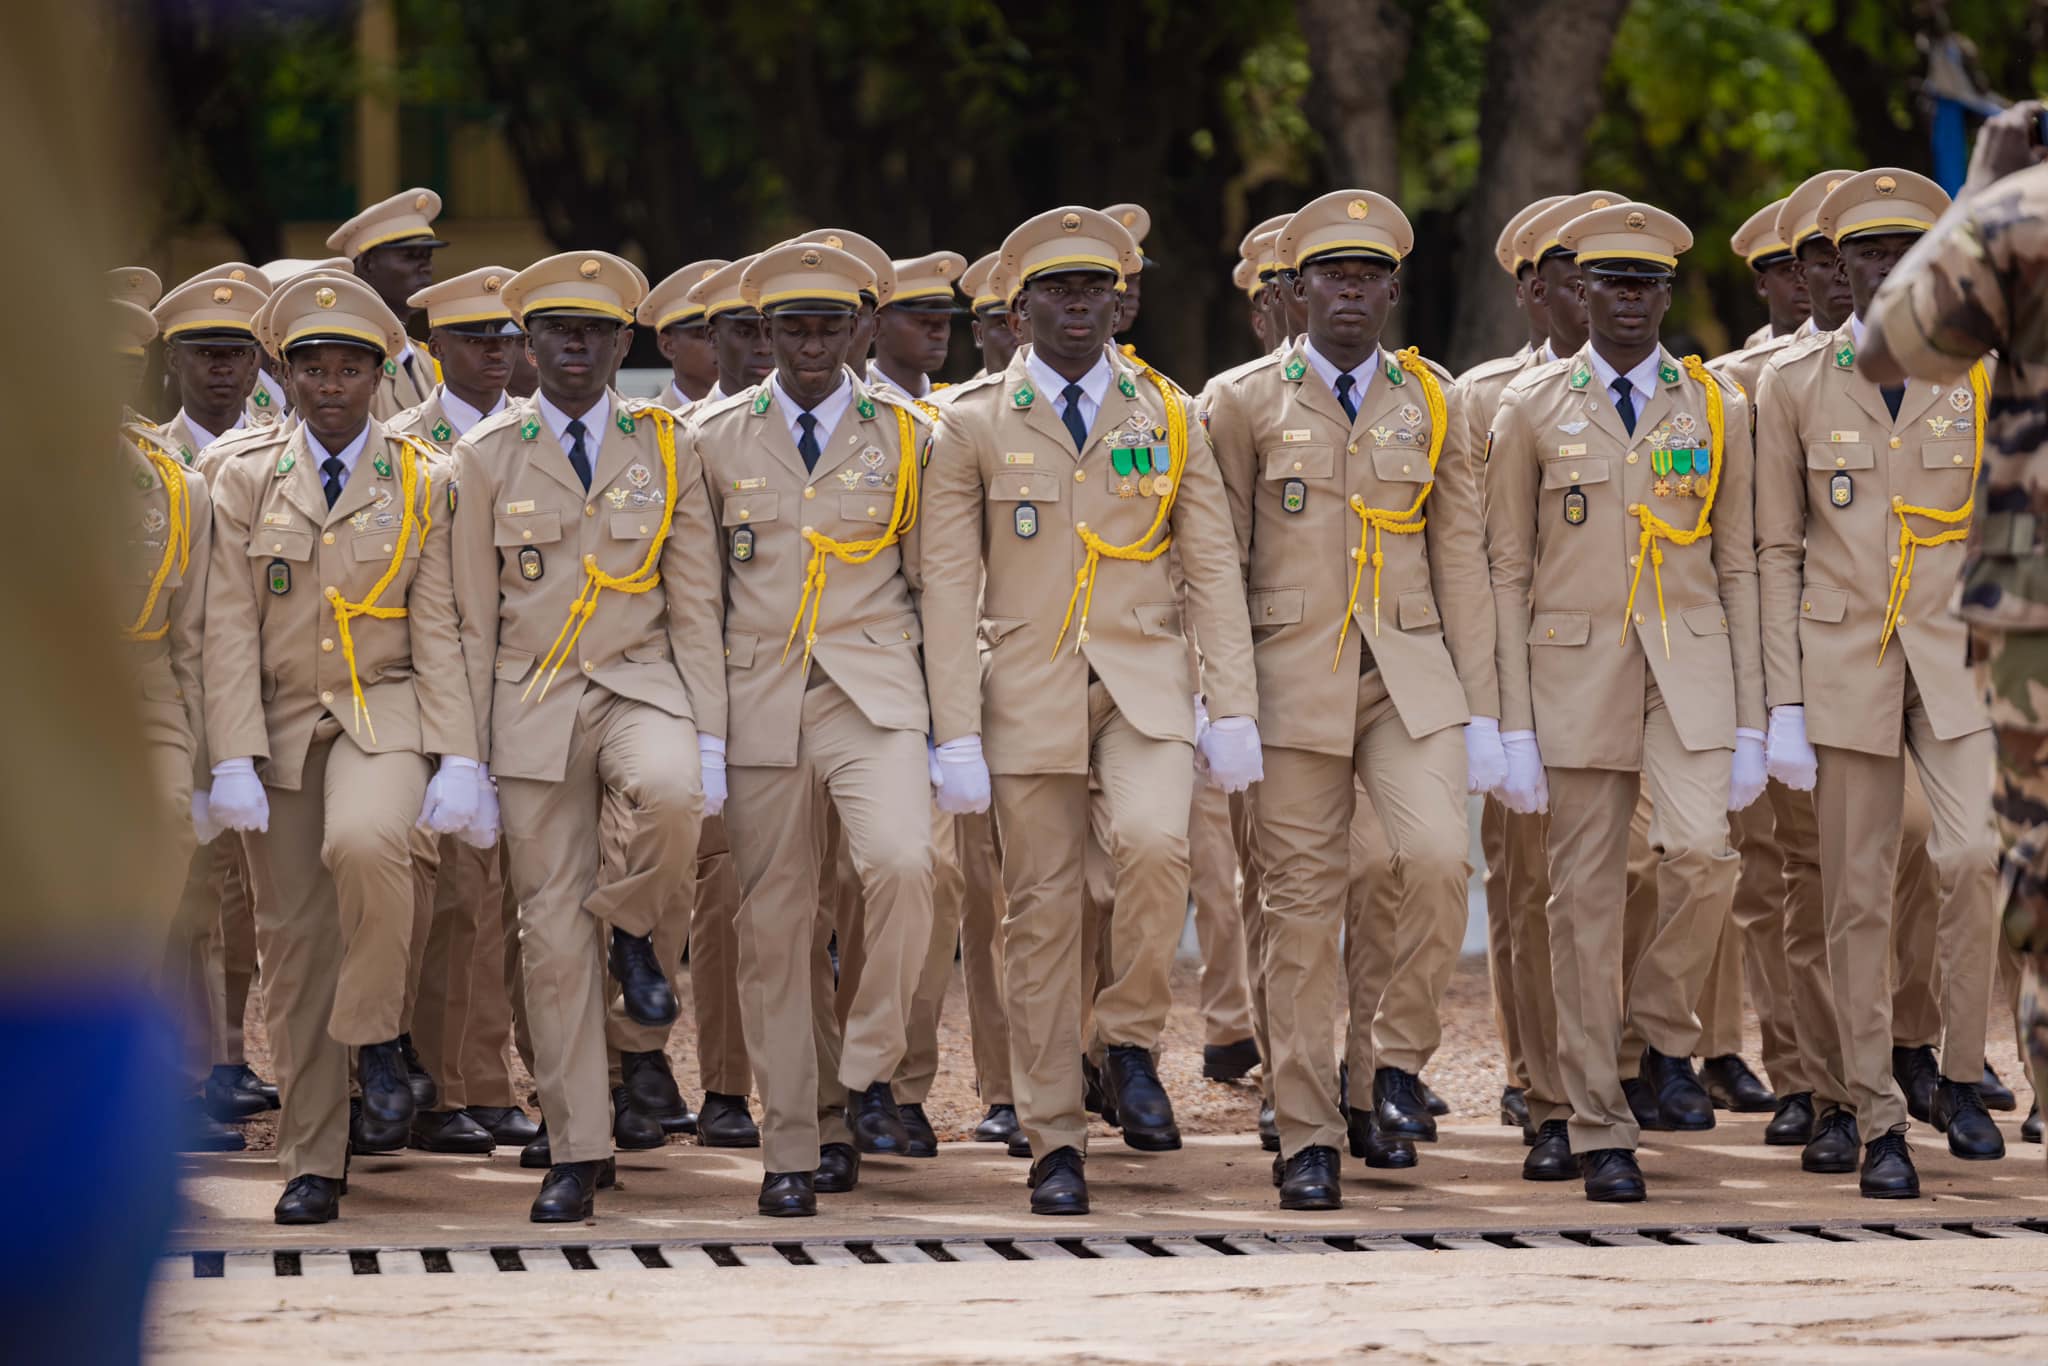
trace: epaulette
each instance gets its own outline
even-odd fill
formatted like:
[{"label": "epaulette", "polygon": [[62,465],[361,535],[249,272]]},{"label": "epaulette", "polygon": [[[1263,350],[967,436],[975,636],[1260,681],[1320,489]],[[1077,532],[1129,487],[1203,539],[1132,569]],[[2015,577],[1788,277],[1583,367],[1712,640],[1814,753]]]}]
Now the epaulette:
[{"label": "epaulette", "polygon": [[1768,367],[1774,369],[1782,369],[1800,360],[1827,352],[1831,348],[1833,341],[1833,332],[1818,332],[1787,342],[1765,362]]},{"label": "epaulette", "polygon": [[1000,388],[1006,378],[1007,370],[984,374],[962,382],[947,391],[942,407],[949,407],[980,395],[993,392]]},{"label": "epaulette", "polygon": [[473,446],[503,430],[514,430],[517,421],[523,421],[522,412],[531,417],[530,411],[523,410],[517,401],[509,403],[498,412],[487,416],[471,427],[462,439]]},{"label": "epaulette", "polygon": [[221,436],[201,453],[201,458],[210,462],[231,458],[249,451],[276,444],[282,444],[290,438],[292,429],[287,423],[281,423],[238,429]]},{"label": "epaulette", "polygon": [[1506,387],[1509,391],[1529,388],[1552,377],[1569,373],[1573,357],[1563,357],[1541,363],[1523,371],[1511,379]]},{"label": "epaulette", "polygon": [[1511,355],[1482,361],[1456,376],[1453,382],[1461,384],[1503,374],[1510,374],[1518,371],[1527,364],[1529,358],[1524,355]]},{"label": "epaulette", "polygon": [[1230,368],[1212,377],[1204,387],[1206,389],[1220,383],[1231,383],[1246,377],[1266,367],[1276,365],[1280,362],[1281,356],[1279,352],[1269,352]]},{"label": "epaulette", "polygon": [[686,411],[685,420],[694,428],[724,413],[752,406],[757,390],[765,391],[759,384],[737,394],[724,396],[716,400],[700,400]]},{"label": "epaulette", "polygon": [[1456,377],[1441,363],[1427,356],[1418,355],[1416,359],[1435,373],[1443,387],[1447,388],[1456,382]]}]

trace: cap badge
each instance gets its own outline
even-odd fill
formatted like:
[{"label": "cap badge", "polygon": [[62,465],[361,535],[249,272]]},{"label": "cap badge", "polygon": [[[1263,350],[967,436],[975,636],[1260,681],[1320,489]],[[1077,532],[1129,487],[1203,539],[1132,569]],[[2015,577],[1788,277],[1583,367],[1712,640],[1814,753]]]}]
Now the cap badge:
[{"label": "cap badge", "polygon": [[320,308],[329,309],[335,307],[337,300],[336,292],[332,289],[324,286],[315,291],[314,300]]},{"label": "cap badge", "polygon": [[1079,230],[1081,226],[1081,219],[1078,214],[1070,212],[1062,217],[1060,225],[1064,231],[1071,233]]},{"label": "cap badge", "polygon": [[825,245],[835,250],[843,249],[844,243],[842,238],[836,234],[830,234],[824,239]]},{"label": "cap badge", "polygon": [[1894,177],[1888,175],[1878,177],[1874,183],[1874,187],[1880,195],[1891,195],[1896,191],[1897,183]]},{"label": "cap badge", "polygon": [[230,271],[228,278],[234,281],[241,282],[245,282],[248,277],[246,271],[238,268]]},{"label": "cap badge", "polygon": [[820,266],[822,262],[821,254],[815,250],[806,250],[800,257],[801,264],[807,268],[814,269]]},{"label": "cap badge", "polygon": [[711,276],[717,273],[718,267],[712,267],[704,270],[700,275],[700,281],[711,278]]},{"label": "cap badge", "polygon": [[579,273],[583,279],[595,279],[600,274],[601,266],[597,259],[591,258],[581,262],[578,268]]},{"label": "cap badge", "polygon": [[1840,179],[1831,179],[1826,184],[1826,192],[1831,193],[1842,183]]},{"label": "cap badge", "polygon": [[1595,209],[1603,209],[1610,206],[1611,201],[1604,197],[1600,197],[1595,199],[1592,206]]},{"label": "cap badge", "polygon": [[1641,230],[1646,226],[1647,218],[1643,213],[1637,211],[1628,213],[1625,220],[1626,227],[1632,231]]},{"label": "cap badge", "polygon": [[1127,210],[1121,215],[1120,220],[1124,226],[1128,228],[1135,224],[1136,220],[1136,215],[1134,211]]},{"label": "cap badge", "polygon": [[1362,220],[1368,217],[1369,211],[1369,204],[1364,199],[1354,198],[1347,203],[1346,213],[1349,218],[1355,220]]},{"label": "cap badge", "polygon": [[483,282],[483,288],[488,293],[496,293],[501,287],[503,282],[500,276],[496,274],[487,275]]},{"label": "cap badge", "polygon": [[214,303],[224,305],[231,303],[234,296],[234,292],[231,286],[223,285],[217,287],[212,293],[212,299]]},{"label": "cap badge", "polygon": [[413,205],[416,211],[424,214],[430,211],[433,202],[430,195],[422,193],[414,198]]}]

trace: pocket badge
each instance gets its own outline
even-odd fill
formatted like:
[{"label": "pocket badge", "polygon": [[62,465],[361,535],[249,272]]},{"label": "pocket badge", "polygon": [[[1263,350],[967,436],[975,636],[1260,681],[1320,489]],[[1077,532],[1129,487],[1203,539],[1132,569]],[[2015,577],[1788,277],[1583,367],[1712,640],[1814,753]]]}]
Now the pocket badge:
[{"label": "pocket badge", "polygon": [[1853,481],[1847,473],[1836,473],[1830,479],[1830,500],[1833,505],[1839,507],[1849,507],[1853,497]]},{"label": "pocket badge", "polygon": [[1035,537],[1038,531],[1038,520],[1035,508],[1026,502],[1018,506],[1014,513],[1014,532],[1019,538],[1028,539]]},{"label": "pocket badge", "polygon": [[1564,498],[1563,509],[1564,519],[1567,524],[1575,526],[1584,524],[1587,516],[1587,502],[1585,494],[1578,490],[1572,490],[1567,492]]},{"label": "pocket badge", "polygon": [[525,547],[520,550],[518,557],[519,570],[522,578],[528,581],[538,581],[544,574],[544,563],[540,549],[533,547]]},{"label": "pocket badge", "polygon": [[754,556],[755,534],[752,528],[742,527],[734,530],[731,537],[731,558],[736,562],[749,562]]},{"label": "pocket badge", "polygon": [[280,558],[271,562],[268,568],[268,589],[274,595],[282,596],[288,594],[291,588],[291,573],[289,564]]},{"label": "pocket badge", "polygon": [[1283,509],[1289,513],[1300,513],[1305,507],[1306,488],[1303,481],[1296,479],[1290,479],[1283,484],[1282,501]]}]

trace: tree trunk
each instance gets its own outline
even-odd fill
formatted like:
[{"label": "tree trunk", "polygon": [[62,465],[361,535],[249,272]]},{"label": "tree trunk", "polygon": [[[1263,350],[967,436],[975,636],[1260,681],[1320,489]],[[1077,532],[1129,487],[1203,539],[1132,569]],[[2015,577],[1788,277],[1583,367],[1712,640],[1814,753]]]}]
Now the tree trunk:
[{"label": "tree trunk", "polygon": [[1393,99],[1409,56],[1413,25],[1411,15],[1395,0],[1296,0],[1297,19],[1308,48],[1311,77],[1307,113],[1324,144],[1334,183],[1398,197],[1400,171],[1399,120]]},{"label": "tree trunk", "polygon": [[1463,216],[1458,253],[1455,321],[1446,361],[1455,369],[1513,351],[1527,334],[1513,303],[1513,290],[1494,258],[1492,247],[1507,219],[1536,197],[1580,190],[1587,136],[1602,104],[1601,78],[1628,0],[1521,0],[1493,5],[1479,130],[1481,149],[1478,179]]}]

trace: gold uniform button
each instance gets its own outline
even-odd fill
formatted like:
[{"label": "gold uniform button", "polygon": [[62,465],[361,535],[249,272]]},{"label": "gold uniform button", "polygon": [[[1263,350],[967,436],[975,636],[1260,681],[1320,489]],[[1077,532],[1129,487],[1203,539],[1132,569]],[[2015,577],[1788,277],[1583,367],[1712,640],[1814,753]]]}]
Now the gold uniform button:
[{"label": "gold uniform button", "polygon": [[878,507],[871,505],[866,508],[866,515],[872,517],[878,515]]},{"label": "gold uniform button", "polygon": [[1633,465],[1639,462],[1639,454],[1634,451],[1630,451],[1626,457],[1626,463]]},{"label": "gold uniform button", "polygon": [[1275,614],[1276,608],[1272,605],[1268,604],[1265,610],[1267,616],[1271,616]]},{"label": "gold uniform button", "polygon": [[320,699],[323,705],[331,705],[333,701],[334,695],[331,691],[323,690],[320,694]]},{"label": "gold uniform button", "polygon": [[1077,522],[1075,525],[1077,531],[1086,531],[1088,527],[1087,522]]},{"label": "gold uniform button", "polygon": [[1580,481],[1581,476],[1579,471],[1574,470],[1569,473],[1570,481],[1575,483]]},{"label": "gold uniform button", "polygon": [[1900,438],[1895,436],[1889,439],[1889,443],[1890,449],[1897,449],[1901,448],[1902,442]]},{"label": "gold uniform button", "polygon": [[1293,465],[1293,470],[1296,472],[1301,472],[1304,467],[1303,462],[1297,460]]},{"label": "gold uniform button", "polygon": [[910,633],[906,631],[901,633],[903,640],[910,640]]},{"label": "gold uniform button", "polygon": [[1903,506],[1904,501],[1902,495],[1894,494],[1892,497],[1891,502],[1894,507]]},{"label": "gold uniform button", "polygon": [[1554,628],[1550,628],[1546,630],[1546,638],[1555,638],[1556,632]]},{"label": "gold uniform button", "polygon": [[814,528],[808,525],[806,525],[800,528],[800,534],[807,537],[813,533]]},{"label": "gold uniform button", "polygon": [[1965,462],[1962,454],[1958,453],[1952,457],[1952,463],[1959,465]]},{"label": "gold uniform button", "polygon": [[1629,564],[1631,568],[1638,567],[1640,562],[1640,555],[1631,555],[1629,558]]},{"label": "gold uniform button", "polygon": [[645,524],[640,524],[638,528],[638,534],[645,535],[649,534],[649,527]]},{"label": "gold uniform button", "polygon": [[749,520],[751,515],[750,510],[745,509],[741,509],[738,515],[741,520]]},{"label": "gold uniform button", "polygon": [[804,498],[811,499],[816,496],[816,491],[814,486],[805,488],[803,494]]},{"label": "gold uniform button", "polygon": [[593,517],[595,513],[594,505],[586,505],[584,510],[586,517]]},{"label": "gold uniform button", "polygon": [[1627,505],[1626,511],[1628,515],[1635,515],[1639,513],[1640,504],[1633,502]]},{"label": "gold uniform button", "polygon": [[1020,498],[1027,498],[1031,496],[1031,491],[1029,486],[1020,485],[1018,492]]},{"label": "gold uniform button", "polygon": [[1900,562],[1900,557],[1895,554],[1890,556],[1888,562],[1891,567],[1896,568]]},{"label": "gold uniform button", "polygon": [[1641,613],[1634,614],[1634,620],[1635,624],[1639,625],[1643,624],[1644,619]]},{"label": "gold uniform button", "polygon": [[587,673],[594,673],[594,665],[592,661],[584,660],[581,666],[583,671]]},{"label": "gold uniform button", "polygon": [[382,547],[382,551],[387,554],[391,553],[394,549],[393,545],[389,543],[385,543]]},{"label": "gold uniform button", "polygon": [[1085,482],[1086,476],[1086,471],[1077,469],[1074,474],[1074,482],[1081,483]]},{"label": "gold uniform button", "polygon": [[[1347,446],[1347,452],[1350,454],[1355,454],[1359,451],[1356,443],[1352,443]],[[1300,469],[1299,464],[1296,469]]]},{"label": "gold uniform button", "polygon": [[1087,643],[1091,640],[1090,634],[1084,631],[1081,634],[1079,638],[1082,643]]},{"label": "gold uniform button", "polygon": [[331,638],[323,638],[320,642],[320,649],[324,652],[332,652],[335,647],[334,642]]},{"label": "gold uniform button", "polygon": [[1806,613],[1811,613],[1812,609],[1810,601],[1802,602],[1802,611]]},{"label": "gold uniform button", "polygon": [[1405,475],[1411,473],[1411,466],[1405,463],[1402,467],[1402,473]]},{"label": "gold uniform button", "polygon": [[1846,458],[1838,455],[1835,460],[1835,464],[1837,468],[1846,468]]},{"label": "gold uniform button", "polygon": [[530,541],[533,534],[531,529],[522,529],[522,539]]},{"label": "gold uniform button", "polygon": [[325,532],[322,538],[323,544],[331,546],[335,544],[336,538],[333,532]]},{"label": "gold uniform button", "polygon": [[283,548],[281,543],[273,543],[272,549],[273,553],[281,553]]}]

